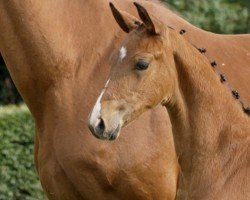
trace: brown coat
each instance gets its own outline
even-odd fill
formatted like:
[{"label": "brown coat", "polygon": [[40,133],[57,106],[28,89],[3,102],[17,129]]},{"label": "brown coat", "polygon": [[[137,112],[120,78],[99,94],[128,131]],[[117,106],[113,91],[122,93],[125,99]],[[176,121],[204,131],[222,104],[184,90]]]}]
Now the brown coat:
[{"label": "brown coat", "polygon": [[[111,143],[97,140],[90,133],[87,127],[87,121],[88,115],[107,78],[109,70],[108,56],[121,40],[125,36],[112,18],[107,1],[101,0],[79,0],[74,1],[66,0],[42,1],[20,0],[10,1],[0,0],[0,51],[15,83],[33,115],[36,125],[35,158],[37,168],[42,185],[49,199],[87,199],[91,200],[116,199],[173,199],[175,195],[178,170],[171,132],[169,119],[166,113],[160,108],[147,113],[136,122],[124,129],[119,140]],[[249,49],[250,43],[249,36],[224,36],[208,33],[194,27],[163,7],[149,2],[142,2],[146,7],[157,15],[166,23],[177,29],[187,29],[186,38],[197,46],[204,47],[208,50],[207,54],[210,59],[216,59],[219,65],[228,76],[233,85],[240,91],[242,96],[250,102],[249,81],[246,77],[250,69],[246,66],[249,62]],[[131,1],[116,0],[116,5],[120,8],[129,11],[133,8]]]}]

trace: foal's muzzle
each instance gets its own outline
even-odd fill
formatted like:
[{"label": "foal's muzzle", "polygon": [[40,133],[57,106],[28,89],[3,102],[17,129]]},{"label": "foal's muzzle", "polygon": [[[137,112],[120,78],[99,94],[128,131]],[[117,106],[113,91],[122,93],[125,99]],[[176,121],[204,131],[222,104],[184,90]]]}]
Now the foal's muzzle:
[{"label": "foal's muzzle", "polygon": [[114,140],[119,136],[121,129],[123,126],[127,116],[130,114],[132,109],[130,105],[128,104],[123,100],[109,100],[102,102],[99,106],[95,106],[90,115],[89,120],[89,128],[93,135],[98,138],[100,139],[107,140]]},{"label": "foal's muzzle", "polygon": [[97,122],[98,123],[93,124],[89,123],[89,128],[91,132],[96,138],[104,140],[115,140],[119,135],[121,128],[121,124],[119,123],[118,122],[113,124],[111,128],[108,129],[105,124],[104,120],[100,117]]}]

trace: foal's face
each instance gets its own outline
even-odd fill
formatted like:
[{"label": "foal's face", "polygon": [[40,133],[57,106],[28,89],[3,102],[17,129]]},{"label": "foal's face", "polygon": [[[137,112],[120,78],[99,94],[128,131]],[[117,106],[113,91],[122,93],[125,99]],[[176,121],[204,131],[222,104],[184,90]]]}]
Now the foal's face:
[{"label": "foal's face", "polygon": [[90,124],[89,126],[93,134],[100,139],[114,140],[118,137],[121,128],[136,118],[144,112],[160,103],[166,98],[170,98],[173,88],[173,83],[172,78],[174,62],[173,55],[169,41],[167,38],[169,33],[167,29],[162,29],[160,34],[150,34],[145,27],[141,26],[135,30],[130,32],[125,40],[120,47],[120,49],[114,52],[111,61],[111,71],[110,78],[105,87],[97,103],[90,116]]}]

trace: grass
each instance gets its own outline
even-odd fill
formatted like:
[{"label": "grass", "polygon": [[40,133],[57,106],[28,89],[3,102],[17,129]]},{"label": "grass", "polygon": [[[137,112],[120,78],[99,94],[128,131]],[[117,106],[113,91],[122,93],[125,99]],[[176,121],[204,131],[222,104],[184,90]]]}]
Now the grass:
[{"label": "grass", "polygon": [[16,106],[12,105],[10,106],[6,106],[0,107],[0,200],[41,200],[45,199],[35,168],[34,161],[34,123],[31,117],[32,116],[25,105]]}]

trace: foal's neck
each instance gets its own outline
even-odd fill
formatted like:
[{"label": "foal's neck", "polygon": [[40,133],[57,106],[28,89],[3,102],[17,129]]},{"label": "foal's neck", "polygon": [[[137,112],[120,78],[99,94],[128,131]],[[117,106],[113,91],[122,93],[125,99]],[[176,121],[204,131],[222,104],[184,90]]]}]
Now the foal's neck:
[{"label": "foal's neck", "polygon": [[[247,136],[247,129],[246,124],[249,124],[248,118],[244,114],[240,106],[232,97],[229,91],[221,84],[219,79],[211,68],[207,59],[183,39],[178,37],[173,42],[176,49],[175,59],[177,76],[176,87],[176,91],[170,101],[166,106],[168,110],[172,124],[175,143],[178,157],[184,179],[188,184],[184,186],[186,190],[193,199],[200,197],[197,194],[211,197],[212,193],[209,189],[216,193],[216,190],[220,190],[227,180],[227,178],[233,174],[238,166],[244,165],[247,161],[241,157],[247,157],[247,153],[249,144],[249,136]],[[232,157],[239,158],[240,161],[233,160]]]}]

